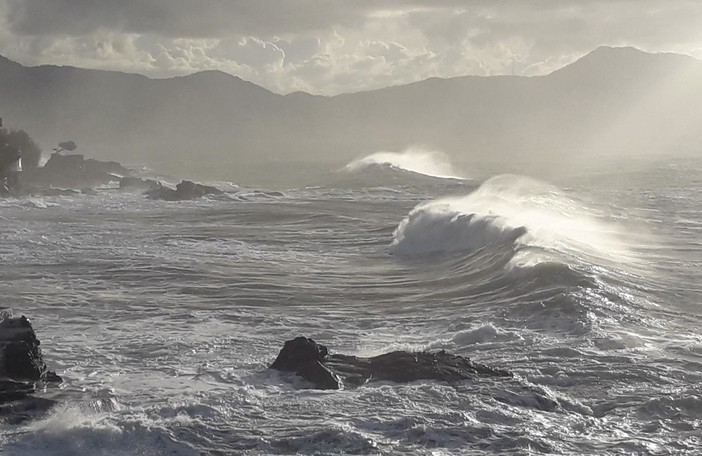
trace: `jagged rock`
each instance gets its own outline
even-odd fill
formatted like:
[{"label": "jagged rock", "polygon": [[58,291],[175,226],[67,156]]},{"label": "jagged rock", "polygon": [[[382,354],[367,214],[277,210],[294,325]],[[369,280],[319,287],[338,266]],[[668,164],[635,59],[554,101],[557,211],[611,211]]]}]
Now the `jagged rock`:
[{"label": "jagged rock", "polygon": [[175,189],[165,186],[159,183],[159,187],[147,192],[147,196],[152,199],[157,199],[169,201],[177,201],[197,199],[210,194],[222,194],[223,192],[215,187],[199,184],[188,180],[184,180],[177,184]]},{"label": "jagged rock", "polygon": [[317,389],[339,389],[344,385],[353,387],[361,385],[371,380],[384,380],[402,383],[425,379],[452,382],[476,378],[481,376],[504,377],[512,377],[510,372],[474,362],[468,358],[443,352],[415,352],[397,351],[372,357],[360,357],[338,354],[329,355],[326,347],[309,338],[299,337],[285,342],[283,348],[270,368],[282,371],[293,372],[313,384]]},{"label": "jagged rock", "polygon": [[323,364],[328,354],[327,348],[324,346],[315,342],[312,339],[301,337],[292,340],[286,341],[283,348],[270,368],[282,371],[293,372],[305,379],[313,383],[317,388],[324,389],[339,389],[342,381]]},{"label": "jagged rock", "polygon": [[49,371],[43,359],[40,347],[40,342],[37,338],[30,322],[25,316],[14,318],[10,317],[0,321],[0,403],[23,398],[34,391],[36,382],[61,382],[62,380],[55,372]]}]

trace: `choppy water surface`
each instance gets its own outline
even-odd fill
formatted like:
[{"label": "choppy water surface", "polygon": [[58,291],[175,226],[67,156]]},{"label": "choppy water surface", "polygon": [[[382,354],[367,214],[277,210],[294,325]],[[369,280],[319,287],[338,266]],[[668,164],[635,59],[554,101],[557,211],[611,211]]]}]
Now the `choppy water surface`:
[{"label": "choppy water surface", "polygon": [[[60,388],[43,393],[61,403],[50,415],[21,425],[0,424],[0,449],[7,455],[220,454],[533,454],[700,454],[702,432],[702,167],[698,161],[660,163],[633,171],[613,170],[549,182],[512,174],[469,180],[435,178],[368,162],[321,177],[313,186],[289,189],[281,195],[240,189],[222,197],[177,203],[146,200],[142,195],[106,190],[90,196],[0,200],[0,275],[4,305],[32,319],[49,365],[67,380]],[[452,384],[424,381],[409,384],[371,383],[354,390],[314,391],[298,380],[266,369],[286,340],[299,335],[310,336],[334,351],[367,356],[395,349],[446,349],[516,373],[514,379],[486,379]]]}]

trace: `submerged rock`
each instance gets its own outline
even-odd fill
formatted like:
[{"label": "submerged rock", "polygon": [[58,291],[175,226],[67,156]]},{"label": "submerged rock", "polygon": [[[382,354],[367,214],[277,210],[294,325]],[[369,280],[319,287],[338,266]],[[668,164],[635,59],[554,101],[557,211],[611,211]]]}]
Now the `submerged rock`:
[{"label": "submerged rock", "polygon": [[217,195],[225,193],[216,187],[199,184],[188,180],[183,180],[173,189],[162,184],[158,183],[157,187],[148,191],[147,196],[152,199],[156,199],[170,201],[177,201],[197,199],[209,194]]},{"label": "submerged rock", "polygon": [[352,387],[361,385],[371,380],[384,380],[402,383],[420,380],[435,380],[452,382],[476,378],[481,376],[502,377],[512,377],[510,372],[474,362],[468,358],[443,352],[418,352],[396,351],[372,357],[360,357],[338,354],[329,355],[327,348],[309,338],[299,337],[285,342],[283,348],[270,368],[282,371],[293,372],[321,389],[339,389],[343,385]]},{"label": "submerged rock", "polygon": [[63,381],[55,372],[49,371],[43,359],[40,347],[40,342],[37,338],[30,322],[25,316],[15,318],[11,317],[0,321],[0,403],[21,399],[34,392],[37,383],[59,382]]}]

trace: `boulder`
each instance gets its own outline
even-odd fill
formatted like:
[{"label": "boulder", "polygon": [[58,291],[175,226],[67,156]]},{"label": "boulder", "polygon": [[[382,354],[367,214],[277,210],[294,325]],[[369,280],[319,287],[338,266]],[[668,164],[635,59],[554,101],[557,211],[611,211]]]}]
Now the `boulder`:
[{"label": "boulder", "polygon": [[327,348],[311,339],[303,337],[300,337],[286,342],[283,348],[270,368],[282,371],[293,372],[314,384],[316,388],[325,389],[339,389],[341,385],[341,379],[327,368],[324,364],[324,362],[328,354]]},{"label": "boulder", "polygon": [[37,338],[30,322],[25,316],[15,318],[11,317],[0,321],[0,403],[23,398],[35,391],[36,382],[61,382],[62,380],[55,372],[49,371],[43,359],[40,347],[40,342]]},{"label": "boulder", "polygon": [[326,347],[309,338],[300,337],[286,342],[283,348],[270,368],[296,374],[313,384],[316,389],[338,389],[343,386],[356,387],[372,380],[382,380],[403,383],[419,380],[434,380],[450,382],[472,379],[484,376],[495,377],[512,377],[510,372],[474,362],[467,358],[442,351],[434,352],[418,352],[396,351],[372,357],[361,357],[339,354],[329,354]]},{"label": "boulder", "polygon": [[175,189],[165,186],[159,183],[158,187],[147,192],[147,196],[152,199],[156,199],[170,201],[175,201],[190,200],[200,198],[206,195],[215,194],[213,195],[223,194],[223,192],[215,187],[199,184],[188,180],[184,180],[177,184]]}]

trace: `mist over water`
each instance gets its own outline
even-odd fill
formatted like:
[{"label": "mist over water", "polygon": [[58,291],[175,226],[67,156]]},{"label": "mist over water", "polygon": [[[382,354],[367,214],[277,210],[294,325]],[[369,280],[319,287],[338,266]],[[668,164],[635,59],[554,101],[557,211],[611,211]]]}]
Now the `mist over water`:
[{"label": "mist over water", "polygon": [[[288,186],[278,193],[255,187],[220,184],[226,194],[191,201],[171,202],[147,200],[141,194],[102,189],[97,194],[0,200],[0,273],[6,303],[32,319],[48,364],[67,380],[61,388],[40,393],[61,402],[51,413],[24,424],[0,423],[0,447],[5,455],[190,454],[463,454],[698,454],[701,412],[702,344],[699,334],[701,286],[702,168],[697,160],[630,170],[605,169],[555,181],[512,174],[498,174],[476,181],[431,177],[457,175],[432,153],[370,155],[340,170],[300,166],[289,171],[305,184]],[[514,379],[482,379],[451,384],[423,380],[405,385],[373,381],[359,388],[331,392],[310,390],[301,380],[266,369],[287,339],[302,335],[314,338],[335,353],[370,355],[397,349],[448,351],[515,372]]]},{"label": "mist over water", "polygon": [[353,161],[346,165],[345,170],[352,172],[356,172],[374,166],[388,166],[396,169],[408,171],[433,177],[459,179],[464,179],[457,175],[452,166],[447,155],[440,152],[417,147],[412,147],[400,152],[387,152],[383,151],[374,153]]}]

